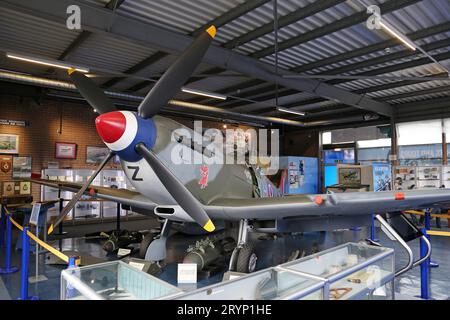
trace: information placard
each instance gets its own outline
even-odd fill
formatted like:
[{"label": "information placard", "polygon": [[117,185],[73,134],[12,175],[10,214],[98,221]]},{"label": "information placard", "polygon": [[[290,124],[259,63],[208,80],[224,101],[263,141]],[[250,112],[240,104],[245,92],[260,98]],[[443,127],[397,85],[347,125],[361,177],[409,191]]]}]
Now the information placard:
[{"label": "information placard", "polygon": [[197,283],[197,264],[196,264],[180,263],[182,264],[178,264],[177,281],[179,283],[188,283],[192,284],[193,283]]},{"label": "information placard", "polygon": [[41,203],[35,203],[32,208],[30,219],[29,223],[36,226],[38,225],[39,213],[40,213]]}]

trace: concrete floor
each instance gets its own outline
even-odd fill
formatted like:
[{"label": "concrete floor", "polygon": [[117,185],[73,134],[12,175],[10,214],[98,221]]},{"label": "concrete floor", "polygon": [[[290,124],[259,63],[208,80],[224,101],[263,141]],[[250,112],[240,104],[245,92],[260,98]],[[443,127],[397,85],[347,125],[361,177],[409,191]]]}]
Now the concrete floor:
[{"label": "concrete floor", "polygon": [[[284,236],[276,239],[264,240],[258,239],[261,235],[255,234],[251,235],[252,240],[256,242],[256,248],[258,256],[257,270],[285,262],[294,250],[304,251],[307,255],[313,253],[314,250],[323,250],[347,242],[357,242],[368,237],[368,228],[363,228],[359,231],[338,231],[325,233],[315,232],[301,234],[293,236]],[[450,256],[448,252],[450,245],[450,237],[432,237],[433,252],[432,260],[438,262],[441,267],[431,270],[431,294],[433,299],[442,300],[449,299],[450,285],[448,276],[450,269]],[[60,272],[65,267],[45,264],[45,258],[42,254],[39,259],[39,273],[45,275],[49,280],[29,285],[29,294],[38,296],[44,300],[58,300],[60,295]],[[171,236],[168,241],[168,250],[167,265],[158,277],[176,286],[176,264],[182,261],[186,249],[189,245],[202,238],[198,236],[188,236],[178,233]],[[106,255],[101,246],[101,241],[86,241],[82,238],[67,238],[59,240],[53,240],[49,243],[60,250],[73,250],[107,260],[114,260],[118,258],[114,255]],[[420,269],[416,268],[396,279],[396,293],[400,296],[408,296],[412,297],[420,295]],[[12,300],[20,296],[20,272],[0,276]],[[406,264],[406,255],[399,245],[392,242],[377,228],[376,234],[384,246],[395,248],[396,269],[399,269]],[[201,287],[221,281],[223,272],[199,282],[197,286]],[[21,251],[13,251],[12,260],[14,266],[20,266],[21,256]],[[35,254],[30,256],[30,266],[29,271],[31,277],[35,274]],[[410,243],[415,255],[418,255],[419,242],[415,240]],[[129,225],[130,229],[142,229],[142,224]],[[1,249],[0,264],[4,264],[4,249]],[[155,226],[154,222],[148,222],[147,226]],[[0,293],[0,299],[7,296]],[[124,222],[123,227],[129,227]]]}]

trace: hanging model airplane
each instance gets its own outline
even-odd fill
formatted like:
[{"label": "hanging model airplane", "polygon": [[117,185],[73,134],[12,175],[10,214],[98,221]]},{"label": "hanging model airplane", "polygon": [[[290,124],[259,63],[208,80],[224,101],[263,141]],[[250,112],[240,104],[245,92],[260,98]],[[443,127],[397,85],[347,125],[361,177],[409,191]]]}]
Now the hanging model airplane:
[{"label": "hanging model airplane", "polygon": [[[164,222],[160,235],[149,244],[145,259],[156,261],[164,260],[166,256],[166,240],[172,224],[198,225],[208,232],[212,232],[225,221],[239,221],[239,234],[236,248],[231,256],[230,269],[241,272],[253,272],[257,258],[248,239],[248,231],[268,232],[296,232],[318,230],[330,230],[345,227],[370,224],[370,217],[374,212],[381,213],[409,209],[428,208],[450,201],[450,191],[445,189],[372,192],[353,193],[300,195],[282,197],[275,186],[252,165],[226,164],[207,164],[207,175],[202,164],[174,164],[171,160],[171,150],[182,142],[187,149],[191,145],[182,139],[173,142],[171,137],[174,130],[181,128],[194,135],[192,130],[170,119],[156,115],[181,88],[200,63],[216,33],[215,27],[211,26],[199,36],[164,74],[151,90],[139,106],[137,112],[119,111],[104,93],[91,79],[73,69],[69,71],[70,77],[82,95],[100,115],[96,119],[97,132],[111,151],[84,185],[68,182],[60,182],[42,179],[32,179],[33,182],[60,189],[77,192],[48,231],[50,233],[61,223],[83,194],[121,203],[136,212],[163,218]],[[136,191],[90,186],[94,179],[114,155],[119,155],[123,170]],[[261,188],[272,188],[274,197],[261,197]],[[195,148],[191,148],[193,152],[200,152]]]}]

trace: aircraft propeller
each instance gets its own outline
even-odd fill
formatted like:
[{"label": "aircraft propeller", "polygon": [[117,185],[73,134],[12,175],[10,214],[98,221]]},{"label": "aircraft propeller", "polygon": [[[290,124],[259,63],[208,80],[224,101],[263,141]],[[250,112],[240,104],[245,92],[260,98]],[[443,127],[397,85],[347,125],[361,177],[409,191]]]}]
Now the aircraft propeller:
[{"label": "aircraft propeller", "polygon": [[[186,50],[177,59],[153,87],[138,107],[138,112],[135,122],[138,127],[141,122],[151,128],[149,122],[181,88],[198,66],[209,47],[216,33],[216,27],[210,26],[204,33],[200,34]],[[143,137],[138,128],[134,136],[129,139],[135,143],[130,151],[130,146],[123,147],[129,156],[130,152],[146,160],[167,190],[184,211],[197,223],[207,231],[211,232],[215,230],[215,226],[200,203],[155,154],[151,150],[154,144],[141,142],[137,137]],[[100,135],[105,135],[115,130],[121,130],[119,135],[130,134],[125,128],[130,118],[125,117],[124,114],[118,115],[118,111],[113,114],[116,109],[102,90],[90,79],[81,73],[70,70],[69,75],[82,96],[100,113],[106,113],[106,115],[99,116],[96,121],[97,129]],[[72,205],[78,200],[92,181],[88,181],[67,206]],[[109,157],[115,152],[121,157],[121,150],[115,150],[113,142],[105,141],[112,151]],[[102,169],[106,162],[96,170]],[[100,133],[99,127],[103,126]],[[116,123],[114,119],[118,119]],[[119,139],[111,139],[116,141]]]}]

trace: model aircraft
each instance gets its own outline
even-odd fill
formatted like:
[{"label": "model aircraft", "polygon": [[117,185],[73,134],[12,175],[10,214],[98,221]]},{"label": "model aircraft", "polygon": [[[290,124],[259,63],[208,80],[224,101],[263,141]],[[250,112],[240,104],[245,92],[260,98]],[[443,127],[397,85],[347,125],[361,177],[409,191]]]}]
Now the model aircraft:
[{"label": "model aircraft", "polygon": [[[180,89],[200,63],[216,33],[215,27],[211,26],[197,38],[156,83],[135,112],[118,110],[104,93],[91,79],[73,69],[69,70],[69,75],[81,94],[100,115],[96,119],[97,132],[111,151],[85,184],[35,179],[31,181],[48,186],[76,192],[53,225],[48,229],[49,234],[60,223],[84,194],[120,203],[139,213],[157,216],[164,219],[161,234],[149,244],[146,255],[147,260],[160,261],[166,258],[166,242],[170,228],[177,224],[187,226],[198,225],[207,232],[212,232],[226,221],[239,222],[239,232],[236,248],[231,256],[230,269],[241,272],[251,272],[255,269],[256,255],[248,237],[249,231],[268,232],[296,232],[318,230],[330,230],[345,227],[370,224],[371,214],[417,208],[427,208],[450,201],[450,191],[445,189],[377,192],[312,194],[308,195],[282,196],[274,184],[253,165],[243,164],[174,164],[171,160],[171,150],[181,144],[194,153],[202,151],[183,139],[171,139],[173,131],[182,128],[194,136],[194,131],[173,120],[156,115]],[[90,186],[96,176],[114,155],[119,155],[123,170],[136,191]],[[271,189],[270,197],[264,197],[262,189]]]}]

